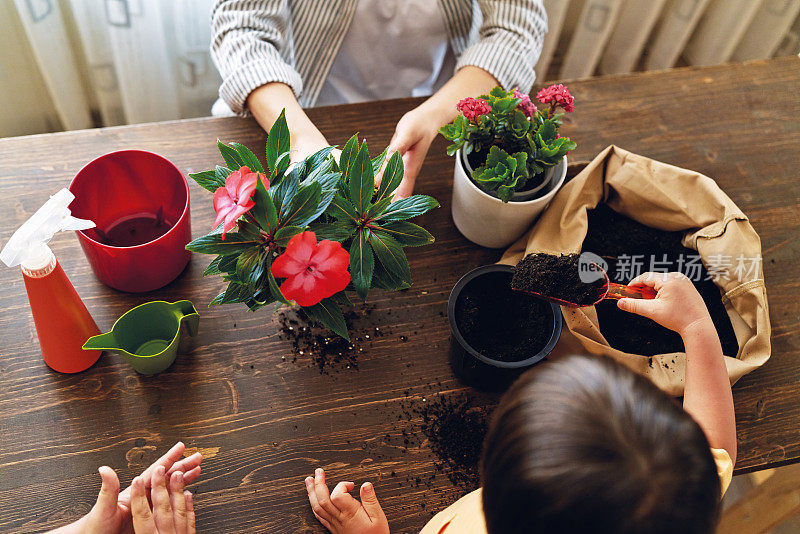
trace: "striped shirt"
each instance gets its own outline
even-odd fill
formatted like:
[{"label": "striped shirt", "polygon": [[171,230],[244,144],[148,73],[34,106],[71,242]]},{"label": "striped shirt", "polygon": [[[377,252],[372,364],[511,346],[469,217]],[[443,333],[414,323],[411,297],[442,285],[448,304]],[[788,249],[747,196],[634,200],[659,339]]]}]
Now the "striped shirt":
[{"label": "striped shirt", "polygon": [[[314,105],[355,13],[358,0],[216,0],[211,14],[212,34],[211,55],[223,79],[219,92],[220,97],[236,113],[245,113],[246,99],[253,90],[269,82],[283,82],[291,87],[302,107]],[[540,53],[547,26],[546,14],[541,0],[437,0],[447,30],[450,45],[457,58],[456,70],[467,65],[477,66],[493,75],[505,89],[517,87],[527,91],[531,88],[535,79],[534,67]]]}]

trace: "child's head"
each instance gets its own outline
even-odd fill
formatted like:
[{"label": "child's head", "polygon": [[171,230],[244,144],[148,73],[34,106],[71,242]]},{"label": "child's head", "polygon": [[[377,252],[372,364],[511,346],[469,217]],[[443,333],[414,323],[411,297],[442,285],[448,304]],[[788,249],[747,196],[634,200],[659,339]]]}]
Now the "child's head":
[{"label": "child's head", "polygon": [[607,358],[574,356],[540,366],[526,373],[508,390],[496,412],[485,443],[482,465],[483,506],[490,534],[541,532],[613,532],[618,534],[675,532],[712,534],[719,511],[720,483],[707,440],[698,424],[678,405],[643,377]]}]

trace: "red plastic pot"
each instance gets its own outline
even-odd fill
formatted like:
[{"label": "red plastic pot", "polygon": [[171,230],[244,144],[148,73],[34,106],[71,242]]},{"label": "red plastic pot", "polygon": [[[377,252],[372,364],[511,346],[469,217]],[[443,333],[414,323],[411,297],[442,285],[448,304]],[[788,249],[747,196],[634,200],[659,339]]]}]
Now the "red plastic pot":
[{"label": "red plastic pot", "polygon": [[[98,228],[77,232],[80,243],[96,276],[104,283],[115,289],[128,292],[146,292],[160,288],[177,278],[187,265],[191,254],[184,248],[191,239],[188,181],[176,166],[160,155],[140,150],[124,150],[103,155],[90,162],[78,172],[68,188],[77,197],[70,206],[73,216],[94,221]],[[116,246],[106,238],[114,228],[119,229],[121,224],[134,218],[161,217],[165,222],[158,227],[169,229],[162,235],[146,242],[132,246]]]}]

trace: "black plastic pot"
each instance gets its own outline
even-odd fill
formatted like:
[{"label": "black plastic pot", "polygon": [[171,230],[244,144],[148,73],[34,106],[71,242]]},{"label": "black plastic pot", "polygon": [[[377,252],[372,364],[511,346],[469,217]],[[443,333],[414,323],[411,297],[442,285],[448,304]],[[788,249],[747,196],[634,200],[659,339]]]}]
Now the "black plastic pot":
[{"label": "black plastic pot", "polygon": [[494,360],[483,355],[467,343],[460,331],[455,312],[456,303],[461,292],[469,282],[480,276],[496,272],[508,273],[510,283],[513,267],[506,265],[494,264],[479,267],[462,276],[451,291],[448,302],[448,319],[451,330],[450,347],[450,362],[456,376],[466,384],[482,389],[491,390],[501,390],[506,388],[523,372],[546,357],[553,349],[560,336],[562,327],[562,317],[560,307],[555,304],[550,304],[553,315],[553,329],[547,344],[537,353],[524,360],[511,362]]}]

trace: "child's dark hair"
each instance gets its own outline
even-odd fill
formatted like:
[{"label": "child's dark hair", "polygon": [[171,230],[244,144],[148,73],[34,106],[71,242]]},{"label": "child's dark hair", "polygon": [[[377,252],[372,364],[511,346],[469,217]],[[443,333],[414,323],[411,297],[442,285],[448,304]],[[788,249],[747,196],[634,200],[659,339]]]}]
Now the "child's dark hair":
[{"label": "child's dark hair", "polygon": [[572,356],[547,363],[526,373],[508,391],[495,412],[485,443],[481,469],[483,488],[483,507],[490,534],[607,532],[616,534],[655,533],[712,534],[719,514],[720,482],[708,442],[698,424],[673,400],[644,378],[608,358]]}]

